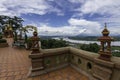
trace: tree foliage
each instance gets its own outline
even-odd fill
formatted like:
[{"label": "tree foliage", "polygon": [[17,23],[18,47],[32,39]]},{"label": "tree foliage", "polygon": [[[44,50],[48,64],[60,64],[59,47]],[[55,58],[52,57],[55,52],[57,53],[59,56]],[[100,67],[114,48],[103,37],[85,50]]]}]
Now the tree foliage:
[{"label": "tree foliage", "polygon": [[22,25],[23,19],[15,16],[13,17],[6,16],[2,15],[0,15],[0,28],[4,30],[4,29],[6,26],[4,25],[9,24],[11,27],[12,25],[12,27],[14,31],[19,28],[23,26]]},{"label": "tree foliage", "polygon": [[120,57],[120,52],[112,52],[112,55],[118,57]]},{"label": "tree foliage", "polygon": [[68,46],[67,42],[62,40],[49,39],[42,39],[41,42],[41,46],[43,49],[47,49],[54,48],[64,47]]},{"label": "tree foliage", "polygon": [[80,48],[83,50],[84,50],[97,53],[99,50],[99,45],[96,43],[91,43],[89,44],[82,44]]}]

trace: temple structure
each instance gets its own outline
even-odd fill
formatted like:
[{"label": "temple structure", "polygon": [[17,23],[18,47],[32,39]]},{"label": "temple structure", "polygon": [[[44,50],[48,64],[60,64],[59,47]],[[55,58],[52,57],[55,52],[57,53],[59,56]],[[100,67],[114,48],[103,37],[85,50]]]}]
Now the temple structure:
[{"label": "temple structure", "polygon": [[100,54],[99,59],[104,59],[102,60],[110,61],[111,55],[112,55],[111,50],[111,41],[113,41],[113,37],[112,39],[109,35],[110,32],[108,31],[106,23],[105,22],[105,27],[103,31],[102,32],[103,36],[97,39],[101,42],[101,45],[99,53]]}]

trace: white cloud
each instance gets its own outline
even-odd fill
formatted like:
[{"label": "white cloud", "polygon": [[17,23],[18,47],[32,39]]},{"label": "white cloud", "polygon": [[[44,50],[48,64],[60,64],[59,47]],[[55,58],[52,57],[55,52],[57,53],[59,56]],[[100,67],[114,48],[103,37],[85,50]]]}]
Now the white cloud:
[{"label": "white cloud", "polygon": [[84,29],[78,29],[78,27],[67,26],[55,27],[50,26],[43,24],[42,25],[41,24],[39,28],[38,26],[38,33],[41,35],[54,36],[58,36],[56,35],[63,36],[74,36],[82,33],[83,31],[84,33]]},{"label": "white cloud", "polygon": [[110,0],[98,0],[100,1],[96,0],[89,0],[81,7],[81,11],[84,13],[92,13],[93,11],[93,13],[98,11],[99,9],[108,5],[112,3],[111,2]]},{"label": "white cloud", "polygon": [[0,14],[2,15],[6,15],[10,16],[15,15],[20,16],[22,14],[32,13],[36,14],[43,15],[49,12],[52,12],[61,13],[61,11],[53,7],[46,2],[48,1],[42,0],[1,0],[0,3]]},{"label": "white cloud", "polygon": [[[100,22],[104,22],[102,24],[106,22],[108,23],[111,22],[114,24],[119,24],[120,20],[120,13],[119,15],[120,11],[120,0],[85,0],[85,2],[78,8],[74,9],[74,11],[78,11],[78,13],[75,13],[72,17],[74,18],[79,17],[83,17],[84,19],[84,15],[89,14],[90,14],[89,17],[93,15],[94,16],[94,14],[102,15],[102,17],[96,16],[100,18],[93,17],[95,18],[92,19],[97,21]],[[119,23],[116,23],[117,22]]]},{"label": "white cloud", "polygon": [[[95,22],[99,22],[100,25],[101,23],[103,27],[105,22],[109,23],[108,24],[108,28],[110,29],[112,35],[119,34],[120,34],[119,32],[120,30],[120,0],[87,0],[78,8],[74,10],[79,12],[75,14],[71,17],[75,18],[79,16],[79,17],[83,17],[84,19],[84,15],[88,14],[86,15],[90,14],[90,15],[89,17],[93,15],[94,17],[94,14],[102,15],[101,17],[97,16],[97,18],[95,17],[91,20],[94,20]],[[80,23],[77,23],[77,21],[73,24],[82,24],[78,21]],[[81,21],[84,22],[86,21]],[[94,21],[90,21],[92,22]],[[97,23],[93,23],[95,24]]]},{"label": "white cloud", "polygon": [[68,26],[54,27],[56,26],[50,26],[46,24],[40,24],[38,28],[38,32],[40,35],[55,36],[59,35],[60,36],[73,36],[85,34],[90,35],[97,35],[101,34],[101,25],[99,23],[85,20],[83,19],[79,19],[81,20],[71,18],[71,19],[68,20],[69,24]]},{"label": "white cloud", "polygon": [[67,21],[72,25],[81,25],[88,26],[86,25],[95,26],[100,26],[100,24],[98,22],[85,20],[86,19],[78,19],[72,18]]},{"label": "white cloud", "polygon": [[74,3],[82,3],[86,1],[84,0],[68,0],[69,2]]},{"label": "white cloud", "polygon": [[72,25],[77,26],[86,30],[84,33],[85,34],[87,34],[90,35],[88,34],[92,35],[96,35],[100,34],[101,28],[101,26],[99,22],[91,21],[90,21],[83,19],[78,19],[72,18],[68,20],[69,24]]},{"label": "white cloud", "polygon": [[115,26],[117,27],[112,26],[114,27],[108,27],[109,30],[111,35],[120,35],[120,26]]},{"label": "white cloud", "polygon": [[[49,24],[45,23],[44,24],[40,24],[36,25],[37,24],[33,23],[30,25],[37,26],[38,31],[39,35],[50,36],[70,36],[83,35],[87,35],[92,36],[97,35],[101,35],[101,32],[104,28],[104,23],[102,26],[99,22],[93,21],[89,21],[84,19],[80,19],[70,18],[68,21],[69,25],[67,26],[55,27],[57,26],[49,26]],[[110,27],[110,25],[108,25],[108,30],[110,30],[110,33],[113,35],[120,35],[119,30],[120,32],[119,25],[118,27],[114,28],[116,27]],[[117,30],[115,29],[117,28]],[[31,34],[32,36],[32,33]]]},{"label": "white cloud", "polygon": [[[93,16],[95,17],[91,19],[95,21],[96,21],[102,24],[104,24],[106,21],[106,23],[110,23],[115,29],[115,25],[120,25],[119,22],[120,24],[120,13],[119,15],[120,11],[120,1],[118,0],[85,0],[85,1],[79,8],[75,9],[74,10],[74,11],[78,11],[78,13],[76,13],[71,17],[75,18],[79,18],[77,17],[84,18],[84,17],[87,13],[88,17],[89,17]],[[97,16],[98,17],[94,16],[94,13],[95,14],[102,15],[101,17]],[[91,15],[88,15],[89,14]]]},{"label": "white cloud", "polygon": [[118,0],[88,0],[82,5],[83,6],[77,9],[78,10],[80,11],[84,14],[89,14],[87,13],[94,14],[94,13],[103,14],[101,15],[105,14],[108,15],[106,14],[113,15],[119,15],[120,11],[120,1]]}]

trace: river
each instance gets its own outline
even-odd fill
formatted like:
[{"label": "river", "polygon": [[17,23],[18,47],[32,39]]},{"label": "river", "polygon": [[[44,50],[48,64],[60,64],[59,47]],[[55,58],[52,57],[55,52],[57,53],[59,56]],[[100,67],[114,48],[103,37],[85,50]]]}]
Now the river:
[{"label": "river", "polygon": [[[75,40],[67,38],[64,38],[62,39],[68,42],[75,43],[85,44],[96,43],[99,45],[100,45],[100,42],[98,41],[91,41],[79,40]],[[113,46],[120,46],[120,41],[112,41],[111,44]],[[53,37],[52,39],[60,40],[60,37]]]}]

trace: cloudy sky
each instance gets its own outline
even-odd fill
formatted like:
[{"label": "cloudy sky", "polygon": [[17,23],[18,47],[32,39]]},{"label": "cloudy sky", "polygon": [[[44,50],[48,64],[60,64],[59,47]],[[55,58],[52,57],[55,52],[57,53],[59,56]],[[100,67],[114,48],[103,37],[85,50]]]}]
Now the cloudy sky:
[{"label": "cloudy sky", "polygon": [[50,35],[48,36],[55,35],[60,35],[64,36],[68,35],[72,36],[81,35],[101,35],[101,31],[104,27],[104,23],[106,22],[109,30],[111,31],[111,35],[120,35],[120,0],[0,0],[0,15],[17,16],[22,17],[24,20],[24,25],[32,25],[37,26],[39,34],[42,35]]}]

